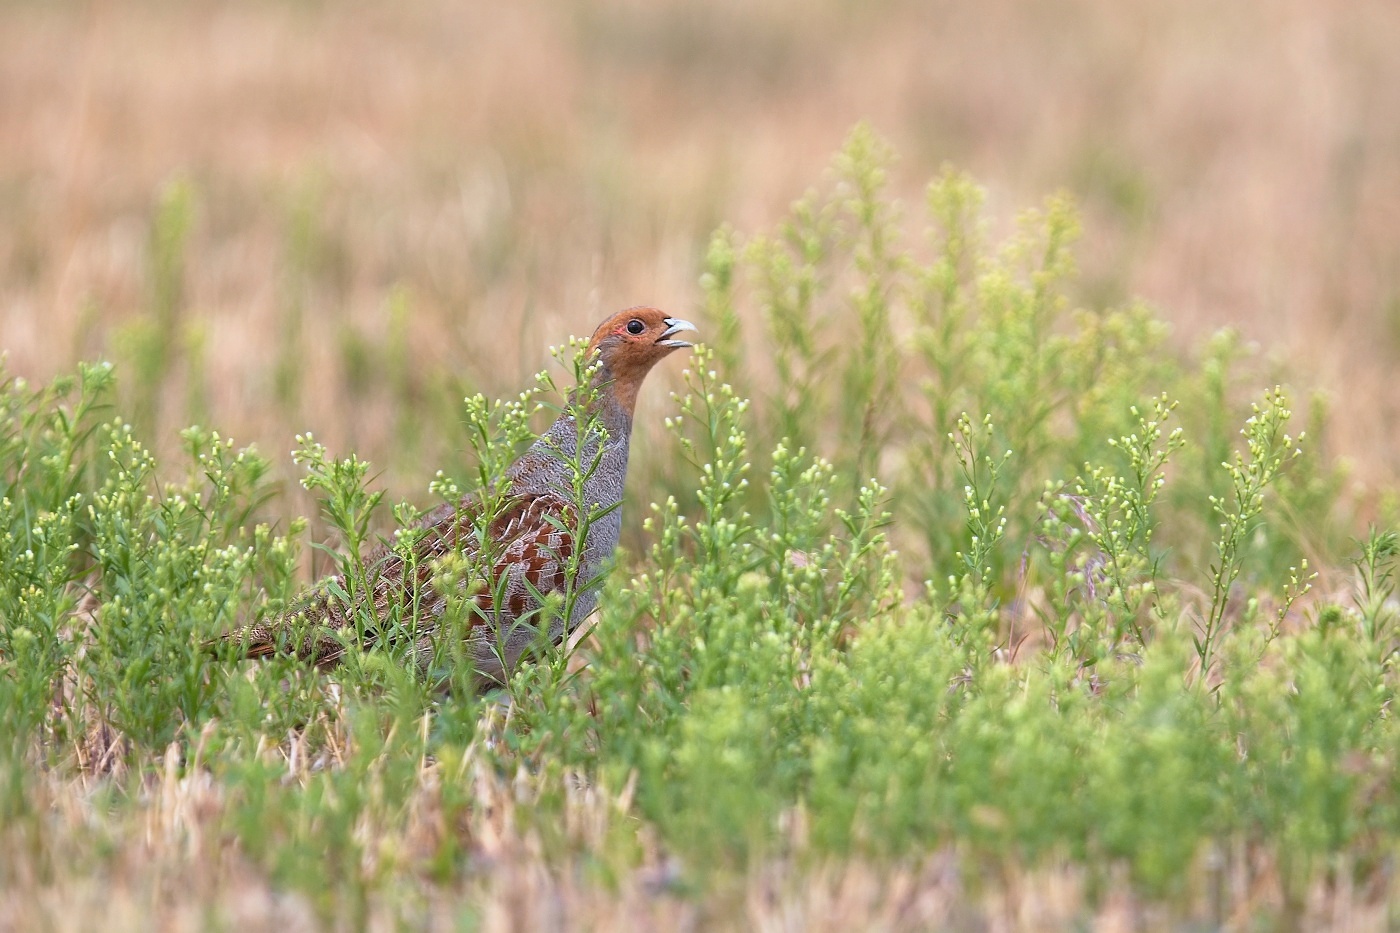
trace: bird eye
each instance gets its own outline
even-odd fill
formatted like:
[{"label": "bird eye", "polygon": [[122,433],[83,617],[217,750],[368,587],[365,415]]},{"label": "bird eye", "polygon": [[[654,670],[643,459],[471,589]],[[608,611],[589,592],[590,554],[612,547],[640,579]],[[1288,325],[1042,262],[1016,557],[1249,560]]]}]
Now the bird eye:
[{"label": "bird eye", "polygon": [[640,319],[631,319],[627,325],[627,331],[633,335],[638,335],[644,332],[645,328],[645,324]]}]

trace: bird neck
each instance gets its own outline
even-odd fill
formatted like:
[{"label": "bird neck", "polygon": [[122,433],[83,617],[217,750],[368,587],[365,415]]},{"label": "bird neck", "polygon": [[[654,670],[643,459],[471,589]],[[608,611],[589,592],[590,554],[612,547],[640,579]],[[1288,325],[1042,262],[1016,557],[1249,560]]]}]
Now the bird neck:
[{"label": "bird neck", "polygon": [[513,470],[512,482],[518,490],[566,492],[572,489],[575,469],[586,475],[585,490],[589,499],[601,503],[619,501],[628,463],[633,413],[619,401],[610,385],[604,385],[587,405],[580,403],[577,392],[571,393],[569,404]]},{"label": "bird neck", "polygon": [[556,428],[568,423],[570,432],[579,433],[572,420],[576,417],[583,417],[585,431],[596,431],[601,427],[611,439],[630,437],[637,394],[637,385],[629,378],[618,379],[605,367],[601,367],[595,374],[587,390],[575,389],[570,391],[568,404],[555,423]]},{"label": "bird neck", "polygon": [[611,418],[625,417],[629,431],[640,387],[651,367],[651,362],[640,363],[627,359],[602,362],[593,377],[590,387],[590,392],[604,417]]}]

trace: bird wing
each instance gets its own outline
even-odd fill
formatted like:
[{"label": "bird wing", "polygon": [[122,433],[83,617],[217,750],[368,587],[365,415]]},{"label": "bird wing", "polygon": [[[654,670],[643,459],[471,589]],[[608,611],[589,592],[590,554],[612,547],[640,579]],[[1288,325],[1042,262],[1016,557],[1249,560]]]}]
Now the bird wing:
[{"label": "bird wing", "polygon": [[[343,574],[324,579],[277,617],[225,636],[222,642],[238,644],[237,655],[252,658],[293,653],[326,669],[341,662],[349,642],[358,640],[362,647],[392,641],[398,631],[415,637],[421,647],[432,644],[450,596],[433,585],[446,557],[456,554],[466,559],[468,571],[460,586],[468,591],[469,615],[462,633],[472,642],[476,659],[494,667],[492,659],[500,650],[515,655],[514,643],[527,636],[523,625],[539,608],[541,598],[564,588],[567,568],[574,553],[577,511],[570,501],[554,492],[507,494],[487,521],[482,500],[474,496],[440,507],[419,520],[408,556],[389,545],[377,548],[365,559],[365,586],[352,595]],[[356,631],[357,621],[365,626],[356,639],[347,639],[347,630]],[[373,603],[373,617],[363,616],[367,603]]]}]

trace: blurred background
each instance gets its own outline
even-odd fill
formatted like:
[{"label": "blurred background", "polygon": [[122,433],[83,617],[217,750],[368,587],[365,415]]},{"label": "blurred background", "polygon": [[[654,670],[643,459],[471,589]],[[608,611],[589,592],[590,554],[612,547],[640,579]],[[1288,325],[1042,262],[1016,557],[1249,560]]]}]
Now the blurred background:
[{"label": "blurred background", "polygon": [[[545,347],[588,332],[607,311],[643,302],[696,315],[699,269],[711,232],[723,222],[746,234],[770,228],[822,174],[854,123],[866,119],[900,154],[890,180],[917,225],[922,187],[948,162],[985,184],[994,226],[1064,188],[1085,214],[1077,299],[1092,307],[1143,299],[1172,324],[1174,345],[1187,350],[1228,325],[1332,401],[1328,455],[1350,457],[1360,479],[1389,482],[1400,460],[1400,114],[1400,6],[1390,0],[1222,2],[1211,0],[985,0],[976,3],[825,0],[517,0],[504,4],[448,2],[7,2],[0,6],[0,340],[10,373],[41,381],[95,356],[116,360],[135,416],[161,445],[195,420],[262,447],[290,476],[292,435],[309,429],[339,453],[352,448],[375,463],[392,493],[422,499],[434,459],[457,447],[450,412],[466,390],[514,395],[548,360]],[[673,410],[662,384],[643,393],[643,419]],[[677,365],[656,380],[678,385]]]}]

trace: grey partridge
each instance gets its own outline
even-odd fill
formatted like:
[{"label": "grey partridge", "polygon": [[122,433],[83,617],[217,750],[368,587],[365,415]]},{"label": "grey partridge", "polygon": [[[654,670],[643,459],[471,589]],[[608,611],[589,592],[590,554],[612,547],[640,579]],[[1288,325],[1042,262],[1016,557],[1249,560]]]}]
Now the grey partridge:
[{"label": "grey partridge", "polygon": [[[290,653],[325,669],[339,664],[349,646],[399,638],[424,667],[432,661],[451,590],[433,582],[445,556],[456,553],[483,567],[474,586],[464,593],[466,616],[458,631],[465,633],[467,652],[482,683],[502,682],[528,650],[546,640],[557,645],[597,607],[599,578],[619,541],[623,495],[635,405],[640,384],[658,360],[691,343],[674,336],[696,327],[648,306],[615,313],[598,327],[589,343],[589,359],[595,362],[584,419],[593,430],[580,430],[576,405],[567,406],[553,425],[506,472],[499,487],[440,506],[420,519],[412,534],[411,560],[386,545],[366,556],[362,591],[352,596],[343,577],[328,579],[282,615],[224,637],[222,651],[248,658]],[[560,617],[558,598],[569,587],[573,587],[567,619]],[[590,511],[580,555],[578,536],[581,505]],[[584,468],[581,503],[573,482],[581,464]],[[373,620],[364,623],[372,602]]]}]

